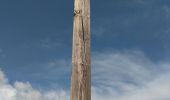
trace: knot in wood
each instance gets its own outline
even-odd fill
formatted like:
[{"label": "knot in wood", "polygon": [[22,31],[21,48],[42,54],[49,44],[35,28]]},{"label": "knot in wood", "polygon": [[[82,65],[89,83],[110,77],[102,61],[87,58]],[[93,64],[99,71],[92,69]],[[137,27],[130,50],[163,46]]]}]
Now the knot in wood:
[{"label": "knot in wood", "polygon": [[80,16],[82,11],[80,10],[74,10],[74,16]]}]

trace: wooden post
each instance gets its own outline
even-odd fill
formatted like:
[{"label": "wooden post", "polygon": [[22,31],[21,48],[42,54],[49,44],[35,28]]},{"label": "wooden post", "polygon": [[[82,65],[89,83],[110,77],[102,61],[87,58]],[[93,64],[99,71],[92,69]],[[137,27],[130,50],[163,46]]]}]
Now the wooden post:
[{"label": "wooden post", "polygon": [[73,37],[72,62],[72,68],[71,87],[71,91],[70,100],[91,100],[91,76],[90,57],[90,0],[74,0],[74,22]]}]

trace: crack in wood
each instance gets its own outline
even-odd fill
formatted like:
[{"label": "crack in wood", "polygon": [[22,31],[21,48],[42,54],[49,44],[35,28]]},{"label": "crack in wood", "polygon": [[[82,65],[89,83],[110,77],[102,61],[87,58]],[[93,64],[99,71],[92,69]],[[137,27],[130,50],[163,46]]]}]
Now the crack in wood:
[{"label": "crack in wood", "polygon": [[91,100],[91,84],[90,61],[90,0],[75,0],[74,14],[74,18],[73,41],[73,54],[72,58],[73,58],[72,62],[73,66],[72,70],[71,89],[71,100]]}]

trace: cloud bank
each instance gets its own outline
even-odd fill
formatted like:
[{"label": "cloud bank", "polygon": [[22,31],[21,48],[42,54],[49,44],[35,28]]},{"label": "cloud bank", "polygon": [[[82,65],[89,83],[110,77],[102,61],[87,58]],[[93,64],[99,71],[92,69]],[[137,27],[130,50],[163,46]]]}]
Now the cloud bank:
[{"label": "cloud bank", "polygon": [[[170,95],[169,97],[170,89],[170,65],[167,61],[165,62],[161,61],[157,62],[151,61],[143,52],[137,51],[125,51],[123,52],[112,52],[98,53],[94,53],[92,60],[92,100],[106,100],[104,99],[111,100],[170,100]],[[45,90],[37,89],[33,88],[31,84],[28,82],[26,83],[17,81],[13,84],[10,84],[4,74],[0,69],[0,100],[69,100],[69,95],[67,90]]]},{"label": "cloud bank", "polygon": [[170,63],[161,61],[157,62],[151,61],[143,52],[139,51],[126,51],[124,52],[118,52],[106,53],[100,54],[102,53],[96,53],[93,57],[93,64],[92,66],[94,67],[93,72],[93,95],[93,100],[105,100],[103,99],[112,100],[170,100],[170,94],[169,96],[170,90]]},{"label": "cloud bank", "polygon": [[5,76],[3,72],[0,69],[0,100],[68,100],[69,97],[68,96],[66,92],[67,91],[61,90],[56,90],[46,91],[35,89],[32,87],[30,83],[25,83],[16,81],[13,85],[9,84],[8,80]]}]

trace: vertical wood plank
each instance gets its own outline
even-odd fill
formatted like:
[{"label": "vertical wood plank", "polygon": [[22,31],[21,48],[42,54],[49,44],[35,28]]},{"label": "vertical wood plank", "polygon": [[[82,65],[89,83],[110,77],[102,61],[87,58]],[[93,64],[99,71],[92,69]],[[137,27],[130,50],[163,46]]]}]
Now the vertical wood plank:
[{"label": "vertical wood plank", "polygon": [[75,0],[74,3],[74,24],[73,35],[73,39],[72,58],[72,68],[71,85],[71,91],[70,100],[91,100],[91,74],[90,50],[90,0]]}]

